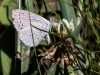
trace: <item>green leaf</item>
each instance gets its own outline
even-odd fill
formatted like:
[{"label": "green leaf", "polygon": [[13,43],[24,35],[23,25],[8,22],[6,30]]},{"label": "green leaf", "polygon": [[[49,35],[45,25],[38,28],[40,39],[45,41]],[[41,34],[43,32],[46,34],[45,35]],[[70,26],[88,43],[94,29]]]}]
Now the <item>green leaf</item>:
[{"label": "green leaf", "polygon": [[59,0],[59,2],[62,13],[63,18],[67,19],[69,22],[73,19],[74,25],[76,25],[76,19],[75,12],[72,6],[71,7],[72,3],[72,0]]},{"label": "green leaf", "polygon": [[10,23],[7,17],[7,11],[6,7],[1,6],[0,9],[0,22],[4,25],[9,26],[10,24]]},{"label": "green leaf", "polygon": [[33,0],[28,0],[24,3],[26,3],[27,10],[33,12],[34,8],[33,5],[34,7],[33,2]]},{"label": "green leaf", "polygon": [[76,25],[73,32],[72,32],[74,36],[78,38],[80,33],[81,27],[82,29],[83,21],[82,21],[78,24],[80,25]]},{"label": "green leaf", "polygon": [[14,42],[15,44],[14,39],[14,29],[12,27],[8,27],[5,31],[4,34],[1,35],[3,35],[1,39],[0,40],[0,70],[3,75],[14,75],[15,65],[15,55]]},{"label": "green leaf", "polygon": [[4,50],[0,50],[0,52],[1,58],[0,56],[1,60],[2,68],[3,75],[9,75],[10,74],[11,64],[11,58],[4,52],[2,51]]},{"label": "green leaf", "polygon": [[22,57],[21,55],[21,73],[23,73],[27,71],[29,66],[29,62],[30,56],[29,58],[30,54],[30,48],[26,47],[24,47],[21,53]]},{"label": "green leaf", "polygon": [[47,74],[48,75],[55,75],[56,67],[56,65],[52,65],[49,70]]},{"label": "green leaf", "polygon": [[10,2],[14,1],[12,0],[3,0],[3,3],[2,1],[1,6],[8,6]]},{"label": "green leaf", "polygon": [[15,7],[16,9],[16,4],[12,2],[10,2],[9,5],[5,6],[0,6],[0,21],[3,25],[8,26],[12,25],[11,24],[12,18],[11,17],[12,11]]}]

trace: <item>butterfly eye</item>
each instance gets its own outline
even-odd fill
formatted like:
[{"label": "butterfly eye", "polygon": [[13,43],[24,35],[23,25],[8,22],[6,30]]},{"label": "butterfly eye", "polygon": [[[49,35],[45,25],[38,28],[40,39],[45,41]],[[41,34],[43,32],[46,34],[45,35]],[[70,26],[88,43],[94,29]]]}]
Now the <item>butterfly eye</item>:
[{"label": "butterfly eye", "polygon": [[12,20],[14,20],[13,17]]}]

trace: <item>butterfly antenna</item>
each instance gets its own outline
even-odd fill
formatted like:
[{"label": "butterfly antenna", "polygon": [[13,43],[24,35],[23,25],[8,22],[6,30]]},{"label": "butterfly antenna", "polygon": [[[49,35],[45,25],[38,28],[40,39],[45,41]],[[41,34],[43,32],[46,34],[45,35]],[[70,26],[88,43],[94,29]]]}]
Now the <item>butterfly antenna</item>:
[{"label": "butterfly antenna", "polygon": [[53,15],[53,12],[52,12],[49,14],[48,9],[47,9],[45,1],[43,0],[44,6],[46,10],[47,15],[48,15],[50,15],[46,18],[52,22],[51,18],[50,17],[52,13]]},{"label": "butterfly antenna", "polygon": [[47,9],[45,1],[43,0],[44,5],[47,15],[49,14],[48,9]]},{"label": "butterfly antenna", "polygon": [[48,17],[49,19],[50,20],[51,20],[50,16],[54,13],[52,12],[51,12]]}]

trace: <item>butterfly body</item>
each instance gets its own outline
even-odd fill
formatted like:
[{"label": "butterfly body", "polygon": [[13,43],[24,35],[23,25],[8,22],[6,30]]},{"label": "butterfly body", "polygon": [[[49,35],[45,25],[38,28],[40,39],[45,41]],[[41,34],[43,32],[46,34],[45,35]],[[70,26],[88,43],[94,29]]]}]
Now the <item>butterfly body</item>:
[{"label": "butterfly body", "polygon": [[[52,23],[44,18],[36,14],[25,10],[15,9],[12,11],[12,15],[14,27],[15,27],[19,34],[19,37],[22,42],[26,45],[31,47],[34,46],[35,43],[35,46],[39,45],[40,41],[44,39],[46,40],[49,35],[48,36],[48,32],[51,30],[52,26]],[[50,43],[50,38],[48,38],[47,42]],[[33,45],[33,40],[34,38],[34,43]],[[32,32],[31,30],[32,27]],[[33,38],[31,37],[33,36]],[[33,32],[33,35],[32,34]]]}]

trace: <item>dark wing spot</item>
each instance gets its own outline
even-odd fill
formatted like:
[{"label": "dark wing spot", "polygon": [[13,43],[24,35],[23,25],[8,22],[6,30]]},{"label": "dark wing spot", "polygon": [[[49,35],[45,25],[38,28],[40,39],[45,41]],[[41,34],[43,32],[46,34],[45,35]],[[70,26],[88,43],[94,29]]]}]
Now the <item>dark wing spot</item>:
[{"label": "dark wing spot", "polygon": [[40,25],[39,24],[39,26],[40,26]]},{"label": "dark wing spot", "polygon": [[[20,21],[20,23],[21,23],[21,22]],[[23,24],[22,25],[23,27]]]},{"label": "dark wing spot", "polygon": [[[20,20],[20,21],[21,24],[21,20]],[[20,18],[19,18],[20,19],[22,19]]]},{"label": "dark wing spot", "polygon": [[32,34],[28,35],[31,36],[31,35]]}]

